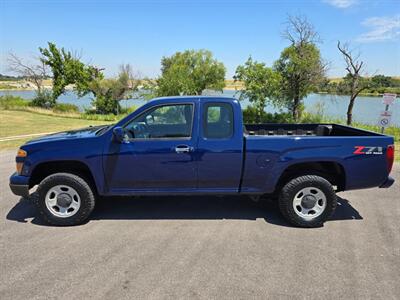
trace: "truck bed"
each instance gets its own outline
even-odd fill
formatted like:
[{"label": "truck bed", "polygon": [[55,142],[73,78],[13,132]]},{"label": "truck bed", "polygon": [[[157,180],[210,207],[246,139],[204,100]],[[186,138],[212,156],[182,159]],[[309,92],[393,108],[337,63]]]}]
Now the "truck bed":
[{"label": "truck bed", "polygon": [[335,124],[272,124],[266,123],[268,124],[244,124],[244,135],[265,136],[379,136],[379,134],[346,126]]},{"label": "truck bed", "polygon": [[[288,168],[293,165],[297,165],[297,169],[311,162],[334,164],[344,171],[343,182],[341,190],[348,190],[380,186],[388,177],[387,159],[385,154],[388,146],[393,144],[393,138],[384,135],[337,124],[252,124],[245,126],[244,136],[245,144],[245,161],[241,191],[245,193],[273,192],[280,175]],[[311,167],[307,165],[306,169]]]}]

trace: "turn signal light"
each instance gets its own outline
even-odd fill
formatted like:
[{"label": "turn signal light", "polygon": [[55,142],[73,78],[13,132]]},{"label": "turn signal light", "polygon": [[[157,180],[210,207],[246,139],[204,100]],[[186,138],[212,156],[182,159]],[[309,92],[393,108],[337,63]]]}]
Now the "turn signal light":
[{"label": "turn signal light", "polygon": [[16,170],[19,175],[22,173],[23,163],[24,165],[24,160],[27,155],[27,152],[21,149],[19,149],[17,153],[16,160]]},{"label": "turn signal light", "polygon": [[19,149],[17,153],[17,157],[26,157],[27,156],[27,152],[21,149]]}]

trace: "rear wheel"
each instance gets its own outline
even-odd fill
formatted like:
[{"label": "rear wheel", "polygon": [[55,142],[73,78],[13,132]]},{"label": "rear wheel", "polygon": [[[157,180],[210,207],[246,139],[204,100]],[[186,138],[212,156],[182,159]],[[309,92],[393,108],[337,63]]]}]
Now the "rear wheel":
[{"label": "rear wheel", "polygon": [[279,203],[280,210],[285,219],[295,226],[304,227],[317,227],[322,226],[325,221],[331,216],[335,209],[337,204],[337,198],[331,183],[322,177],[314,175],[307,175],[305,176],[301,176],[291,180],[284,186],[280,194]]},{"label": "rear wheel", "polygon": [[93,192],[87,182],[79,176],[67,173],[56,173],[45,178],[40,184],[34,199],[40,213],[44,220],[50,224],[64,226],[80,224],[86,220],[94,209],[95,199]]}]

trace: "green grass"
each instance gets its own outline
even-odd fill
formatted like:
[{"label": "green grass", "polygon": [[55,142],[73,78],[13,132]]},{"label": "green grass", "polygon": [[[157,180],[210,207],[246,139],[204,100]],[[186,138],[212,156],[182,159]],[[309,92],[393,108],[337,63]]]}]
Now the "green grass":
[{"label": "green grass", "polygon": [[[51,109],[47,109],[31,106],[31,102],[20,97],[9,95],[0,96],[0,138],[4,137],[31,134],[63,131],[85,127],[105,124],[114,123],[121,119],[128,114],[134,111],[137,107],[131,107],[127,110],[124,110],[122,114],[118,115],[108,114],[110,115],[102,115],[91,113],[80,113],[78,109],[75,105],[58,103]],[[0,141],[0,150],[5,149],[11,149],[16,148],[34,137],[30,137],[11,141]]]},{"label": "green grass", "polygon": [[[70,117],[67,121],[64,116],[48,115],[26,111],[20,111],[2,110],[0,113],[0,138],[2,137],[41,133],[62,131],[86,127],[91,125],[95,126],[97,125],[108,124],[111,122],[104,121],[88,120]],[[0,150],[16,148],[28,140],[32,139],[34,137],[16,140],[0,142]]]},{"label": "green grass", "polygon": [[75,112],[58,112],[57,109],[53,110],[36,107],[27,107],[25,108],[14,108],[9,110],[15,111],[28,112],[41,115],[58,117],[61,118],[78,119],[90,121],[113,122],[122,119],[126,114],[117,115],[109,114],[102,115],[98,114],[79,113]]},{"label": "green grass", "polygon": [[17,96],[5,95],[0,97],[0,109],[16,111],[22,111],[45,115],[50,116],[54,116],[66,118],[79,119],[98,121],[105,121],[109,122],[118,120],[130,113],[134,111],[137,107],[133,106],[127,109],[123,109],[121,115],[107,114],[98,114],[86,112],[84,113],[80,113],[78,107],[72,104],[58,103],[52,108],[50,109],[41,108],[41,107],[32,106],[32,102]]},{"label": "green grass", "polygon": [[2,95],[4,96],[0,96],[0,108],[3,109],[11,109],[28,107],[30,102],[31,101],[26,100],[21,97],[9,95]]}]

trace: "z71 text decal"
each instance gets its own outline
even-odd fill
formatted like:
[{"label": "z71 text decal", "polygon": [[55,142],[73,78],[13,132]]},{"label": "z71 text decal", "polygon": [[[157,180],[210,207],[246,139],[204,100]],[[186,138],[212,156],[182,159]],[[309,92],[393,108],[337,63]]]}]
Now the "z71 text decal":
[{"label": "z71 text decal", "polygon": [[355,146],[356,150],[352,153],[355,154],[360,154],[369,155],[373,154],[378,155],[383,154],[383,149],[382,147],[368,146]]}]

